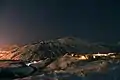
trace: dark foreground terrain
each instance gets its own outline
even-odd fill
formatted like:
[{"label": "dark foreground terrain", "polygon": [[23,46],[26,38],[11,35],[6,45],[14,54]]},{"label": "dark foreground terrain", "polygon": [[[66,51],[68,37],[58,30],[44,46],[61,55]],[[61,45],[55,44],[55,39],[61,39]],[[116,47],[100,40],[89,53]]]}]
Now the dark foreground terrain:
[{"label": "dark foreground terrain", "polygon": [[82,63],[83,62],[77,63],[77,66],[75,65],[70,66],[63,70],[53,70],[52,72],[50,71],[49,70],[44,72],[45,71],[41,72],[40,73],[40,74],[27,77],[18,79],[14,79],[17,80],[120,80],[120,75],[119,77],[120,69],[120,65],[119,60],[115,62],[110,60],[111,61],[99,60],[97,61],[88,62]]},{"label": "dark foreground terrain", "polygon": [[[22,63],[18,62],[16,63],[10,62],[9,61],[9,66],[7,65],[2,66],[2,68],[0,70],[0,80],[120,80],[120,75],[119,77],[120,69],[120,60],[116,59],[118,60],[104,60],[88,61],[89,60],[85,61],[81,61],[70,58],[65,61],[64,60],[64,64],[60,63],[62,64],[56,64],[58,63],[54,62],[51,64],[42,69],[36,70],[32,68],[34,67],[28,66],[23,66],[23,63],[22,65],[18,65]],[[65,59],[66,57],[67,56],[63,57],[62,56],[62,60],[64,58]],[[3,64],[8,64],[8,60],[7,63],[5,63]],[[32,66],[34,66],[35,67],[33,63]],[[66,64],[71,63],[68,65]],[[68,62],[69,61],[71,62]],[[58,66],[55,66],[56,65]]]}]

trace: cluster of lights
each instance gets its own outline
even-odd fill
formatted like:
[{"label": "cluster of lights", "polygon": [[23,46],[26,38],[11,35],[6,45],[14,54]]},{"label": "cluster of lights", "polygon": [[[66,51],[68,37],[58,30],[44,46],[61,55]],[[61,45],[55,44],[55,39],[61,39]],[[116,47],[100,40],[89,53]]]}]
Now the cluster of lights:
[{"label": "cluster of lights", "polygon": [[34,61],[26,64],[28,66],[32,65],[30,64],[42,63],[42,60],[38,61]]},{"label": "cluster of lights", "polygon": [[89,58],[85,55],[77,55],[71,54],[72,57],[76,57],[76,59],[83,60],[87,60]]},{"label": "cluster of lights", "polygon": [[[99,57],[106,57],[112,55],[111,58],[115,58],[117,56],[113,55],[116,53],[110,53],[104,54],[98,53],[96,54],[92,54],[93,59],[94,58]],[[88,54],[84,55],[71,54],[71,56],[77,59],[82,60],[88,60],[89,59],[89,55]]]},{"label": "cluster of lights", "polygon": [[10,53],[10,51],[0,51],[0,53],[4,53],[2,54],[6,53]]}]

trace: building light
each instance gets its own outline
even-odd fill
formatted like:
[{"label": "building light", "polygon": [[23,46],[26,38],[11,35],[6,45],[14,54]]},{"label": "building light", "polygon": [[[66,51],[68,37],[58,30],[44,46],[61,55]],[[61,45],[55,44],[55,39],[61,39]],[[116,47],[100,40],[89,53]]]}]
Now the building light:
[{"label": "building light", "polygon": [[116,58],[116,56],[111,56],[111,58]]},{"label": "building light", "polygon": [[93,55],[93,58],[95,58],[97,57]]},{"label": "building light", "polygon": [[84,56],[81,56],[77,59],[84,60],[88,59]]},{"label": "building light", "polygon": [[112,55],[116,53],[108,53],[108,55]]},{"label": "building light", "polygon": [[75,54],[71,54],[72,58],[74,55]]}]

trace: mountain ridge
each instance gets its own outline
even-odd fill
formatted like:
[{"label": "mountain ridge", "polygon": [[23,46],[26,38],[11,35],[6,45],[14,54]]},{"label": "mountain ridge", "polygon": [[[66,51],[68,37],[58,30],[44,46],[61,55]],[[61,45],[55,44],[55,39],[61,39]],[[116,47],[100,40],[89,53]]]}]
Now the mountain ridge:
[{"label": "mountain ridge", "polygon": [[106,53],[111,52],[110,48],[107,46],[94,43],[89,42],[81,39],[80,38],[72,37],[63,37],[65,38],[61,38],[50,40],[43,40],[35,42],[22,46],[18,47],[18,45],[16,48],[16,46],[12,48],[14,49],[10,50],[11,52],[10,54],[6,54],[6,56],[2,57],[0,57],[0,59],[5,59],[7,55],[8,57],[9,55],[9,59],[13,59],[28,60],[36,60],[34,59],[38,60],[40,59],[51,58],[61,56],[67,53],[85,53],[85,54],[89,53],[93,54],[91,53],[98,53],[98,52],[102,53]]}]

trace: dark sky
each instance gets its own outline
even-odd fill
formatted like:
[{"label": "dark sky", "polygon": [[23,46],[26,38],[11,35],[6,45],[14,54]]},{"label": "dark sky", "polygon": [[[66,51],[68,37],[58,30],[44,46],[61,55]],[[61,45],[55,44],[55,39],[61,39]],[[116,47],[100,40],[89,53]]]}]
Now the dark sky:
[{"label": "dark sky", "polygon": [[120,8],[118,0],[69,0],[0,0],[0,44],[19,43],[27,43],[41,39],[50,39],[59,37],[70,36],[75,36],[81,38],[82,38],[93,41],[113,42],[116,42],[120,40],[120,35],[119,37],[120,31]]}]

